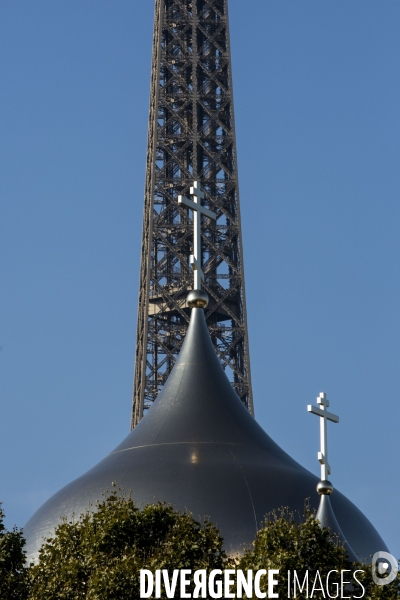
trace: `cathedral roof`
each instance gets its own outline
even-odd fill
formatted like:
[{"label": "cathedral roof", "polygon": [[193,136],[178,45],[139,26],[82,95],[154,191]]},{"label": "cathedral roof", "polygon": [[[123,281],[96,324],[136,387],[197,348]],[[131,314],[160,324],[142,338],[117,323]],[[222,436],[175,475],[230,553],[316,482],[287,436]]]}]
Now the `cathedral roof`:
[{"label": "cathedral roof", "polygon": [[[228,553],[240,552],[251,543],[266,514],[272,510],[284,506],[302,515],[306,498],[317,509],[318,500],[315,493],[318,478],[302,467],[271,439],[244,407],[229,381],[215,352],[205,320],[203,308],[192,308],[190,324],[179,357],[160,395],[147,414],[121,444],[93,468],[55,494],[34,514],[24,529],[29,557],[35,558],[44,538],[52,533],[63,516],[70,517],[86,511],[89,503],[94,504],[114,482],[132,495],[139,506],[160,501],[167,501],[180,510],[190,509],[196,519],[208,516],[220,528]],[[351,546],[359,556],[366,559],[378,550],[385,550],[386,546],[375,529],[363,514],[339,492],[335,491],[332,503],[343,533]]]}]

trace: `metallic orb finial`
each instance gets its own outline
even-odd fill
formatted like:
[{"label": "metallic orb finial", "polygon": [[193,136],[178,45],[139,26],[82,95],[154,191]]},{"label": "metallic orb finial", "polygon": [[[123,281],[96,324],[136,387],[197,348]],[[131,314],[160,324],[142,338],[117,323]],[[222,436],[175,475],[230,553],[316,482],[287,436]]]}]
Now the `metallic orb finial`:
[{"label": "metallic orb finial", "polygon": [[319,495],[331,495],[333,491],[333,486],[331,482],[327,480],[322,480],[320,481],[319,481],[316,488]]},{"label": "metallic orb finial", "polygon": [[209,300],[207,293],[202,290],[197,289],[190,292],[187,297],[187,303],[190,308],[205,308],[208,306]]}]

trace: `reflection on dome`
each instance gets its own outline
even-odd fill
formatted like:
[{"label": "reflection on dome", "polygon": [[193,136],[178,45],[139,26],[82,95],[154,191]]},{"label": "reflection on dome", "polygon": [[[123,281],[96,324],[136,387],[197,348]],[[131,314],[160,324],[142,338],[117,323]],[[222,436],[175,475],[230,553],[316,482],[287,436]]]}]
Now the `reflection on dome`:
[{"label": "reflection on dome", "polygon": [[[62,489],[46,502],[31,518],[24,529],[29,557],[36,557],[44,537],[50,536],[63,516],[69,517],[85,512],[90,502],[93,506],[114,481],[126,491],[130,490],[138,506],[165,500],[179,510],[189,509],[197,519],[207,515],[220,529],[228,552],[237,553],[252,542],[265,514],[284,505],[299,514],[303,515],[305,499],[309,498],[314,509],[318,508],[318,497],[315,491],[318,479],[283,451],[265,432],[244,407],[226,376],[215,352],[205,321],[203,308],[192,308],[191,320],[183,346],[175,366],[157,400],[144,418],[116,449],[89,471]],[[337,490],[331,498],[334,512],[346,539],[357,554],[366,559],[377,551],[386,549],[386,545],[366,517]]]}]

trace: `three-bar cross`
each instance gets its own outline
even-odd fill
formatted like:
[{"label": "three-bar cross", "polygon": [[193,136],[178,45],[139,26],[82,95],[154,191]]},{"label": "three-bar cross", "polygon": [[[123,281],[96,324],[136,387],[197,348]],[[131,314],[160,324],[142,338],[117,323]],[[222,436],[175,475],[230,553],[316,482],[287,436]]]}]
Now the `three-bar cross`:
[{"label": "three-bar cross", "polygon": [[202,269],[201,231],[201,216],[204,215],[212,219],[216,219],[216,214],[210,210],[201,205],[201,201],[204,197],[204,193],[201,189],[199,182],[195,181],[190,189],[190,194],[194,197],[193,201],[182,196],[178,196],[178,203],[184,204],[193,210],[194,231],[193,248],[193,255],[190,256],[190,262],[194,268],[194,289],[200,290],[202,281],[204,281],[204,275]]},{"label": "three-bar cross", "polygon": [[317,399],[318,406],[308,405],[307,408],[308,412],[315,414],[320,417],[320,451],[318,454],[318,459],[321,464],[321,480],[326,481],[331,471],[328,459],[327,428],[327,419],[337,424],[339,421],[339,417],[325,410],[329,407],[329,402],[325,393],[320,393]]}]

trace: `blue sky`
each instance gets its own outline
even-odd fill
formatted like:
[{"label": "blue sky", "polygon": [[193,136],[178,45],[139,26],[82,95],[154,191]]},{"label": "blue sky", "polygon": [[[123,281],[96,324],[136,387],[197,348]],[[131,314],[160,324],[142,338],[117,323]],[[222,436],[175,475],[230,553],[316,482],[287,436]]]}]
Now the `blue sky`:
[{"label": "blue sky", "polygon": [[[394,554],[400,558],[399,480],[398,473],[400,403],[399,266],[400,43],[398,34],[399,0],[337,0],[328,3],[317,0],[229,0],[243,232],[252,373],[257,420],[282,447],[313,472],[318,473],[318,422],[305,409],[324,390],[342,421],[329,430],[332,482],[370,517]],[[129,429],[136,321],[153,16],[153,1],[54,0],[2,0],[0,7],[0,124],[1,266],[0,391],[1,395],[0,492],[9,525],[23,525],[39,505],[58,489],[88,469],[119,443]]]}]

